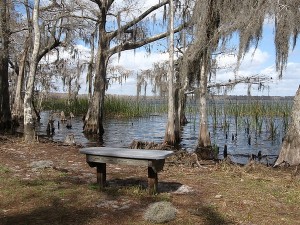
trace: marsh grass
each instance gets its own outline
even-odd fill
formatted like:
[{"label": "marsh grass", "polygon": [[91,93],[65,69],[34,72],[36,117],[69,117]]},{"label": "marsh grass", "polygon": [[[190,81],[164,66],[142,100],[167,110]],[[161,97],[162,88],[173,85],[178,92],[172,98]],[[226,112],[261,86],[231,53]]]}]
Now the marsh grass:
[{"label": "marsh grass", "polygon": [[281,132],[283,136],[286,133],[289,122],[292,105],[292,101],[273,101],[269,100],[265,101],[260,101],[224,100],[225,101],[213,102],[208,103],[208,115],[211,119],[212,126],[214,130],[218,127],[222,127],[224,130],[224,134],[231,129],[234,129],[236,135],[243,129],[248,136],[252,133],[257,137],[261,136],[262,132],[267,132],[269,136],[268,137],[269,140],[276,140]]},{"label": "marsh grass", "polygon": [[136,99],[132,98],[128,98],[111,96],[107,96],[105,99],[105,115],[109,117],[121,117],[128,118],[137,117],[148,116],[152,114],[162,114],[167,112],[167,109],[165,104],[156,104],[154,103],[150,104],[150,102],[146,101],[137,101]]},{"label": "marsh grass", "polygon": [[56,112],[65,111],[63,112],[67,115],[71,112],[75,115],[83,115],[87,111],[88,105],[88,100],[85,98],[80,98],[75,101],[73,101],[67,102],[69,101],[65,98],[59,98],[49,97],[47,100],[43,101],[41,111],[51,111],[49,110]]},{"label": "marsh grass", "polygon": [[[152,114],[162,114],[167,112],[167,105],[163,103],[159,103],[143,100],[138,101],[133,97],[111,96],[106,96],[104,103],[104,112],[105,116],[109,117],[126,118],[140,117],[144,116],[148,116]],[[41,110],[50,110],[56,112],[64,111],[67,116],[71,112],[75,115],[83,115],[87,112],[88,106],[88,99],[83,97],[79,98],[75,101],[69,101],[65,98],[58,98],[50,97],[43,102]]]}]

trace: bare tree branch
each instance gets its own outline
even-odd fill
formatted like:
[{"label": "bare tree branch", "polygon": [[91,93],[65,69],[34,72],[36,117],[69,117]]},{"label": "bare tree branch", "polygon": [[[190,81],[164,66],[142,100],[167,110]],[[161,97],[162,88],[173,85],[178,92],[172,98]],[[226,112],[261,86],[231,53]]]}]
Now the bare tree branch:
[{"label": "bare tree branch", "polygon": [[109,36],[110,40],[111,40],[117,36],[120,31],[124,31],[128,29],[139,22],[151,13],[162,6],[168,4],[169,0],[164,0],[166,1],[161,1],[161,2],[151,7],[139,16],[133,20],[120,27],[120,28],[115,31],[110,33]]},{"label": "bare tree branch", "polygon": [[[114,47],[109,50],[109,55],[111,56],[116,53],[122,51],[135,49],[141,47],[145,45],[161,39],[167,37],[169,34],[169,32],[165,32],[151,37],[149,37],[141,41],[135,42],[131,42],[127,41],[119,45]],[[175,33],[179,32],[187,26],[187,23],[185,23],[175,29],[174,32]]]},{"label": "bare tree branch", "polygon": [[256,85],[262,84],[267,82],[271,82],[269,81],[273,79],[267,76],[263,76],[258,74],[248,77],[244,77],[242,76],[236,79],[230,80],[229,78],[228,82],[220,83],[212,83],[207,85],[208,88],[221,87],[234,86],[241,83],[248,84],[258,84]]},{"label": "bare tree branch", "polygon": [[54,39],[54,41],[47,46],[42,50],[39,53],[38,58],[38,62],[49,52],[57,47],[61,45],[62,42],[60,40]]}]

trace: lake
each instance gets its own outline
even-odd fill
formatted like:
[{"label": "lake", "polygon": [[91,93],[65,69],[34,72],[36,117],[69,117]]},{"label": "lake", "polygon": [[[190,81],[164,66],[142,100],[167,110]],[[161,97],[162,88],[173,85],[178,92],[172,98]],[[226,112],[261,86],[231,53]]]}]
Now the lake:
[{"label": "lake", "polygon": [[[253,124],[247,129],[246,125],[248,118],[239,118],[238,127],[236,127],[234,117],[218,118],[217,125],[213,126],[213,118],[209,115],[209,128],[212,144],[219,148],[219,158],[223,159],[223,151],[226,144],[228,155],[233,162],[244,164],[248,162],[251,155],[257,156],[260,150],[262,154],[261,162],[265,164],[273,164],[277,158],[284,133],[282,118],[275,118],[276,134],[271,137],[268,127],[270,123],[269,118],[261,119],[261,130],[259,133]],[[108,119],[104,121],[104,126],[105,132],[103,138],[103,145],[114,147],[128,147],[133,140],[148,141],[159,143],[163,141],[167,119],[167,115],[155,115],[142,118],[124,119]],[[68,134],[73,134],[75,138],[76,143],[85,146],[99,146],[99,143],[86,137],[82,131],[83,123],[81,117],[76,117],[72,119],[72,128],[68,129],[65,124],[61,123],[58,129],[59,118],[55,118],[55,134],[49,138],[55,141],[63,141]],[[182,137],[181,146],[188,151],[193,151],[197,145],[199,128],[199,116],[192,115],[187,115],[189,123],[182,127]],[[40,135],[46,135],[46,129],[49,116],[49,112],[41,112],[41,120],[36,132]],[[226,120],[226,126],[224,125]]]}]

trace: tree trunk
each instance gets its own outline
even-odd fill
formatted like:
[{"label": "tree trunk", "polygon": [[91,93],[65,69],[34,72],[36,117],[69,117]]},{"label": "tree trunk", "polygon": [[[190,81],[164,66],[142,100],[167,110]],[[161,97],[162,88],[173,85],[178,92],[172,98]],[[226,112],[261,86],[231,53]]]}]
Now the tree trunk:
[{"label": "tree trunk", "polygon": [[[164,142],[168,144],[173,146],[178,144],[179,142],[179,130],[178,126],[176,126],[178,122],[178,115],[176,111],[175,99],[174,98],[176,93],[174,90],[174,82],[173,84],[174,76],[174,7],[173,0],[171,0],[169,4],[170,4],[170,26],[169,24],[170,33],[169,42],[170,40],[169,47],[169,57],[168,78],[168,93],[169,91],[168,98],[168,118],[165,135],[164,140]],[[178,94],[177,97],[178,99]]]},{"label": "tree trunk", "polygon": [[174,102],[175,118],[175,141],[176,139],[175,145],[177,145],[179,144],[181,140],[180,123],[180,109],[179,100],[180,96],[179,95],[179,89],[176,85],[174,92]]},{"label": "tree trunk", "polygon": [[69,76],[67,80],[68,95],[67,102],[67,104],[70,108],[71,103],[72,93],[72,78],[73,80],[72,76]]},{"label": "tree trunk", "polygon": [[92,101],[90,102],[88,111],[85,118],[84,131],[85,133],[90,134],[97,134],[101,137],[104,133],[103,123],[104,107],[105,86],[106,76],[106,66],[102,65],[100,69],[101,73],[100,72],[101,76],[99,76],[99,75],[95,77],[94,90],[92,98]]},{"label": "tree trunk", "polygon": [[202,68],[200,78],[200,97],[199,95],[200,101],[200,129],[198,142],[198,146],[201,147],[206,147],[211,146],[211,143],[208,130],[208,126],[207,107],[207,76],[204,68]]},{"label": "tree trunk", "polygon": [[6,6],[7,4],[5,0],[1,0],[0,3],[0,131],[6,131],[10,129],[12,124],[10,107],[9,96],[8,70],[8,58],[9,54],[8,50],[9,40],[9,36],[7,20],[7,16]]},{"label": "tree trunk", "polygon": [[179,88],[179,94],[178,92],[179,97],[178,102],[179,100],[178,107],[179,105],[178,111],[180,126],[183,126],[187,124],[188,122],[188,121],[185,115],[186,103],[187,96],[186,96],[185,92],[185,88],[181,88],[180,90]]},{"label": "tree trunk", "polygon": [[[114,1],[101,1],[98,5],[100,11],[99,12],[98,21],[100,21],[98,25],[98,31],[99,35],[98,42],[98,49],[96,58],[94,90],[93,91],[92,101],[90,102],[88,111],[85,118],[84,127],[84,132],[88,134],[99,134],[101,140],[104,132],[103,126],[104,98],[107,85],[106,71],[109,58],[113,55],[122,51],[135,49],[166,37],[170,34],[165,32],[135,41],[134,38],[127,41],[122,38],[122,34],[129,32],[136,31],[140,32],[135,25],[147,17],[151,13],[167,4],[170,1],[162,1],[154,5],[139,16],[124,24],[114,31],[106,32],[106,17],[111,6]],[[110,46],[110,42],[115,39],[119,39],[120,43],[114,46]],[[178,32],[184,28],[186,24],[182,24],[173,31]]]},{"label": "tree trunk", "polygon": [[207,105],[207,76],[206,71],[205,66],[202,66],[202,68],[200,72],[200,97],[199,95],[200,101],[200,127],[198,141],[198,145],[196,151],[200,158],[205,159],[211,159],[214,157],[211,146],[211,142],[208,129]]},{"label": "tree trunk", "polygon": [[40,45],[40,31],[38,22],[39,10],[39,0],[35,0],[34,3],[33,17],[34,33],[34,43],[33,50],[30,62],[30,69],[26,90],[24,100],[24,140],[27,142],[32,142],[35,140],[34,117],[34,111],[32,103],[33,99],[34,84],[35,80],[36,71],[38,63],[38,56]]},{"label": "tree trunk", "polygon": [[300,165],[300,122],[299,124],[300,118],[300,86],[297,91],[294,99],[291,117],[291,122],[289,125],[289,127],[280,150],[280,153],[278,158],[276,161],[274,166],[278,166],[283,164],[286,165],[295,166]]},{"label": "tree trunk", "polygon": [[92,34],[91,37],[90,43],[91,53],[91,57],[89,62],[87,75],[88,89],[88,99],[89,105],[92,99],[92,92],[93,78],[94,56],[94,34]]},{"label": "tree trunk", "polygon": [[107,38],[103,24],[99,29],[100,36],[98,46],[95,75],[94,90],[92,100],[89,105],[89,108],[85,118],[84,127],[84,132],[88,134],[98,134],[101,140],[104,133],[103,123],[104,109],[104,101],[106,86],[106,72],[107,64],[109,57],[107,54],[107,51],[109,47],[109,42]]},{"label": "tree trunk", "polygon": [[[182,79],[180,80],[184,79],[183,83],[185,84],[180,88],[179,87],[178,94],[178,112],[179,122],[179,126],[183,126],[187,124],[188,122],[185,115],[186,101],[187,97],[185,93],[186,89],[187,89],[188,83],[187,78],[182,77],[182,78],[179,77],[180,75],[180,73],[177,74],[178,80]],[[178,81],[178,86],[180,86],[181,81]]]},{"label": "tree trunk", "polygon": [[28,50],[28,42],[26,42],[26,45],[24,50],[21,55],[21,57],[19,63],[19,71],[17,79],[17,83],[15,97],[13,105],[12,112],[14,120],[18,121],[22,119],[23,119],[24,115],[23,105],[24,101],[22,94],[24,77],[25,77],[25,68],[26,58]]}]

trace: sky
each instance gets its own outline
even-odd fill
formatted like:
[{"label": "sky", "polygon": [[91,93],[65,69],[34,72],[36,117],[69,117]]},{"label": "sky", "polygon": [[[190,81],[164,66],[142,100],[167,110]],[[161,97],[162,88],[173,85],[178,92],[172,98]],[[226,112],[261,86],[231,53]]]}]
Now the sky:
[{"label": "sky", "polygon": [[[278,75],[275,69],[275,56],[274,37],[273,26],[269,23],[266,22],[264,28],[263,37],[259,44],[258,48],[255,50],[252,48],[245,56],[240,67],[239,74],[246,76],[257,74],[261,74],[272,77],[272,81],[269,85],[269,87],[262,91],[258,91],[257,87],[253,86],[251,92],[253,96],[261,95],[268,96],[294,96],[300,83],[300,45],[298,44],[295,49],[290,51],[288,63],[286,69],[284,70],[282,79],[278,79]],[[119,60],[114,60],[114,64],[122,65],[125,68],[133,71],[133,75],[128,78],[122,85],[117,83],[111,84],[108,89],[107,94],[126,95],[136,95],[136,75],[140,70],[149,69],[152,67],[153,63],[168,60],[168,54],[154,51],[149,55],[143,47],[133,51],[134,50],[122,52],[121,56]],[[231,79],[235,77],[233,70],[223,70],[217,71],[216,81],[223,81]],[[234,65],[236,62],[236,58],[230,54],[226,56],[218,57],[218,65],[223,66]],[[242,84],[236,86],[234,90],[227,93],[231,95],[247,95],[247,86]],[[139,8],[143,11],[159,0],[135,0],[145,8]],[[81,88],[80,93],[87,93],[85,82],[85,77],[86,71],[83,72],[81,80]],[[85,61],[89,58],[88,54],[89,50],[84,46],[79,46]],[[153,95],[150,85],[147,90],[147,95]],[[122,1],[116,0],[118,2],[118,6],[122,6]],[[161,48],[158,46],[152,49]],[[43,1],[46,4],[48,0]],[[160,18],[158,14],[157,19]]]},{"label": "sky", "polygon": [[[257,86],[252,86],[251,91],[251,96],[294,96],[300,84],[300,45],[298,44],[295,49],[290,49],[289,57],[286,69],[283,71],[283,75],[281,79],[279,79],[275,66],[275,60],[274,29],[272,21],[266,21],[263,31],[263,37],[259,43],[257,49],[251,48],[242,61],[238,74],[245,76],[249,76],[257,74],[272,77],[272,82],[268,83],[268,87],[263,90],[258,90]],[[143,69],[151,68],[152,64],[159,61],[168,60],[168,54],[166,53],[153,52],[149,56],[142,47],[135,52],[131,51],[123,52],[118,63],[126,68],[137,72]],[[131,95],[136,95],[136,86],[135,73],[134,76],[130,77],[124,85],[114,84],[110,86],[107,92],[108,94]],[[217,71],[216,81],[221,81],[233,79],[235,75],[232,68],[232,70],[223,70]],[[226,55],[222,57],[218,57],[218,65],[222,66],[235,65],[236,61],[236,57],[230,55]],[[247,95],[247,91],[248,87],[244,84],[238,84],[234,90],[226,93],[230,95]],[[147,95],[152,95],[150,88],[148,88]]]},{"label": "sky", "polygon": [[[267,22],[264,27],[263,37],[259,44],[257,49],[252,48],[245,56],[242,61],[238,74],[245,76],[249,76],[259,74],[272,77],[272,82],[268,84],[269,88],[267,88],[262,91],[258,91],[256,86],[253,86],[251,92],[252,96],[294,96],[300,83],[300,46],[298,45],[294,50],[290,52],[287,66],[283,73],[282,79],[278,79],[278,74],[275,69],[275,52],[273,27]],[[122,52],[119,60],[114,60],[114,64],[122,65],[125,68],[133,71],[133,75],[128,78],[125,83],[121,84],[115,83],[110,85],[106,93],[108,94],[123,95],[136,95],[136,75],[140,70],[149,69],[152,67],[153,63],[168,60],[168,54],[154,51],[149,55],[143,47],[133,51],[134,50]],[[235,75],[232,68],[232,70],[223,70],[217,71],[216,81],[225,81],[234,78]],[[233,68],[236,62],[236,57],[230,55],[226,55],[218,58],[218,65],[223,66],[231,65]],[[227,94],[232,95],[247,95],[247,86],[243,84],[235,86],[235,89]],[[79,93],[86,93],[85,80],[83,76],[81,83],[82,88]],[[147,90],[147,95],[153,95],[149,86]],[[79,47],[85,52],[89,51],[83,46]],[[146,3],[153,4],[153,1],[145,1]]]},{"label": "sky", "polygon": [[[242,61],[239,71],[239,74],[245,76],[249,76],[257,74],[261,74],[272,77],[272,82],[268,84],[269,88],[266,88],[262,91],[258,91],[256,86],[252,86],[251,95],[256,96],[294,96],[300,83],[300,46],[298,46],[292,51],[291,51],[286,69],[283,71],[283,75],[280,80],[275,68],[275,57],[274,44],[272,34],[272,30],[268,28],[265,32],[271,32],[264,37],[256,50],[253,48],[247,53]],[[168,53],[163,53],[155,52],[148,55],[142,48],[135,52],[131,51],[123,52],[119,61],[118,64],[123,66],[128,69],[138,72],[139,70],[151,68],[153,63],[165,60],[168,60]],[[107,91],[108,94],[129,95],[136,95],[136,79],[135,81],[136,74],[128,79],[126,83],[122,84],[112,84]],[[217,71],[216,80],[221,81],[232,79],[235,77],[233,70]],[[236,61],[236,57],[229,55],[218,58],[218,63],[220,66],[235,65]],[[247,95],[247,85],[241,84],[236,86],[234,90],[227,93],[230,95]],[[151,95],[150,87],[147,94]]]}]

